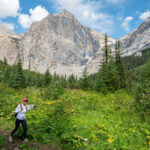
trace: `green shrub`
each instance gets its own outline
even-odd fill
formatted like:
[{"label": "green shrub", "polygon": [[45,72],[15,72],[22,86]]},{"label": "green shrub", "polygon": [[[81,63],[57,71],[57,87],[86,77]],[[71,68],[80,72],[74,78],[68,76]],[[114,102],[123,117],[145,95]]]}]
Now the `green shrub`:
[{"label": "green shrub", "polygon": [[61,81],[55,81],[51,82],[51,83],[48,87],[44,88],[44,92],[43,97],[44,95],[45,99],[53,100],[57,100],[60,96],[61,95],[64,93],[64,89],[62,85]]},{"label": "green shrub", "polygon": [[141,114],[142,118],[145,119],[145,117],[149,115],[150,111],[150,84],[148,83],[146,83],[141,85],[137,88],[136,95],[136,99],[137,105],[136,105]]},{"label": "green shrub", "polygon": [[4,148],[5,147],[7,143],[6,138],[4,135],[0,134],[0,148]]}]

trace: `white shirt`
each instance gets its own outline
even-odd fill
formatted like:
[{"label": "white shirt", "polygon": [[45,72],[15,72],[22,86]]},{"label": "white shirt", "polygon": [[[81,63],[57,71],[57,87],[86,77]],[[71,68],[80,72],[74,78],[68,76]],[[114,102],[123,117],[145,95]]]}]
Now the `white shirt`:
[{"label": "white shirt", "polygon": [[[16,113],[18,113],[16,118],[18,118],[20,120],[25,120],[26,118],[25,113],[26,115],[27,109],[25,105],[24,107],[22,103],[20,107],[20,104],[19,104],[16,109],[15,112]],[[21,112],[21,108],[22,106],[23,110]]]}]

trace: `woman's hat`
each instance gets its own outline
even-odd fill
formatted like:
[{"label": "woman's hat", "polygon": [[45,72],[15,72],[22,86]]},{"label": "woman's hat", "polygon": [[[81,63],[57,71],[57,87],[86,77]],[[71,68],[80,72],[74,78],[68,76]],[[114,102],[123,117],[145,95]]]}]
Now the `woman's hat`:
[{"label": "woman's hat", "polygon": [[28,99],[27,98],[23,98],[24,103],[25,102],[28,102]]}]

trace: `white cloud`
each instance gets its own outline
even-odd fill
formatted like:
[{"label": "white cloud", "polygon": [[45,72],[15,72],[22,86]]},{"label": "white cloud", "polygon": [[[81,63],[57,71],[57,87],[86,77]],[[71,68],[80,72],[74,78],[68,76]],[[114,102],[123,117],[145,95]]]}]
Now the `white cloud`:
[{"label": "white cloud", "polygon": [[30,9],[29,11],[30,15],[26,14],[20,14],[18,20],[18,21],[22,26],[24,28],[29,28],[32,23],[35,22],[39,21],[48,16],[49,13],[48,12],[45,8],[41,6],[38,6],[33,9]]},{"label": "white cloud", "polygon": [[141,15],[139,17],[140,19],[145,20],[150,17],[150,11],[148,10],[145,12],[141,13]]},{"label": "white cloud", "polygon": [[20,14],[18,20],[21,25],[23,28],[27,28],[30,27],[30,26],[32,23],[30,16],[26,14]]},{"label": "white cloud", "polygon": [[3,24],[8,28],[13,31],[14,31],[14,27],[15,27],[13,23],[1,23]]},{"label": "white cloud", "polygon": [[130,17],[127,17],[125,18],[123,24],[122,22],[122,26],[126,32],[129,32],[130,31],[130,27],[129,23],[135,18],[128,16]]},{"label": "white cloud", "polygon": [[30,9],[31,18],[32,22],[34,22],[39,21],[48,16],[49,13],[48,12],[44,7],[38,6],[34,9]]},{"label": "white cloud", "polygon": [[18,14],[18,12],[20,8],[19,4],[19,0],[0,0],[0,18],[12,17],[16,17]]},{"label": "white cloud", "polygon": [[63,9],[65,9],[74,14],[75,16],[79,21],[81,23],[86,26],[88,26],[92,28],[92,29],[99,30],[99,31],[104,33],[106,32],[110,34],[111,33],[112,33],[114,25],[113,19],[112,19],[113,17],[105,13],[100,12],[100,11],[103,6],[103,4],[99,1],[94,1],[76,0],[72,0],[74,1],[68,0],[59,0],[53,1],[55,0],[48,0],[54,3],[55,8],[59,11]]},{"label": "white cloud", "polygon": [[56,0],[59,5],[66,8],[66,9],[73,10],[75,7],[76,9],[76,5],[77,6],[82,2],[85,0],[72,0],[74,1],[68,0]]}]

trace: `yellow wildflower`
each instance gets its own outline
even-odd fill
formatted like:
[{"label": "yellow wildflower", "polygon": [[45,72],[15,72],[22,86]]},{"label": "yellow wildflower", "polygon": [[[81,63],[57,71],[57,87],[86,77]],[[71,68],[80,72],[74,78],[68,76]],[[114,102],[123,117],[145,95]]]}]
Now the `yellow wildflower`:
[{"label": "yellow wildflower", "polygon": [[77,125],[73,125],[74,128],[75,126],[75,128],[79,126]]},{"label": "yellow wildflower", "polygon": [[108,143],[111,143],[115,140],[113,138],[109,138],[108,141]]},{"label": "yellow wildflower", "polygon": [[104,127],[104,124],[100,124],[99,122],[98,126],[100,127]]}]

